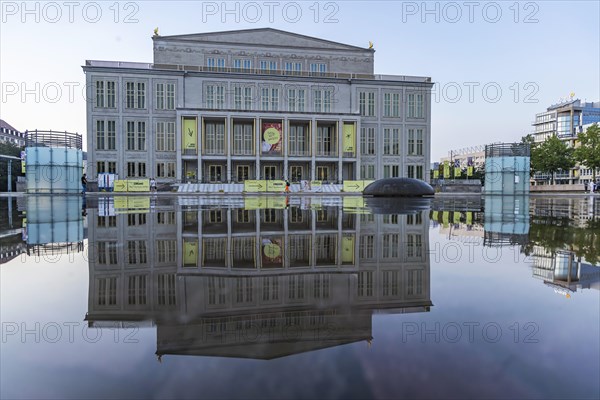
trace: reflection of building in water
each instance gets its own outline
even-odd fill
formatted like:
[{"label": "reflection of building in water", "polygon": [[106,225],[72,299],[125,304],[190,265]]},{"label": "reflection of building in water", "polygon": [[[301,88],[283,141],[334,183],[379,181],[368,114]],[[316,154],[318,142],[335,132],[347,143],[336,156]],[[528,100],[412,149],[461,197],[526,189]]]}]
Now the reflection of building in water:
[{"label": "reflection of building in water", "polygon": [[584,262],[571,251],[561,250],[554,253],[541,246],[534,246],[532,255],[533,261],[533,276],[543,280],[545,284],[555,288],[558,293],[565,294],[579,290],[593,288],[600,291],[600,267]]},{"label": "reflection of building in water", "polygon": [[90,209],[90,284],[87,320],[94,327],[151,319],[157,326],[158,354],[183,354],[261,358],[271,358],[363,340],[370,340],[372,334],[371,315],[379,311],[395,313],[428,311],[431,305],[429,287],[428,216],[425,211],[410,215],[356,215],[342,213],[340,208],[329,207],[313,210],[291,207],[287,209],[185,209],[180,212],[169,211],[103,216]]},{"label": "reflection of building in water", "polygon": [[530,207],[532,218],[535,220],[540,218],[544,219],[551,218],[563,218],[573,220],[568,223],[574,223],[576,226],[585,227],[587,223],[595,218],[600,217],[600,202],[593,196],[588,196],[584,197],[532,197],[530,201]]},{"label": "reflection of building in water", "polygon": [[527,243],[529,230],[529,196],[495,196],[485,196],[484,229],[485,230],[484,245],[489,246],[522,245]]},{"label": "reflection of building in water", "polygon": [[481,196],[477,196],[462,198],[437,198],[433,201],[432,208],[430,213],[433,227],[439,227],[439,233],[450,240],[455,240],[469,242],[483,242],[484,236],[484,229],[483,224],[484,214],[482,208]]},{"label": "reflection of building in water", "polygon": [[23,237],[27,244],[27,253],[41,256],[46,255],[66,254],[83,250],[84,230],[84,216],[85,212],[84,201],[81,196],[66,196],[36,195],[26,197],[27,220],[24,229]]}]

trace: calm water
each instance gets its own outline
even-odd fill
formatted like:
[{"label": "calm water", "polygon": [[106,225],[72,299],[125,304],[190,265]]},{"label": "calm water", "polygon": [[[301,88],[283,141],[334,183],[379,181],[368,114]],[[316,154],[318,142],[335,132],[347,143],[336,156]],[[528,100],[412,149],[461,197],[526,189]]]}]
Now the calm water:
[{"label": "calm water", "polygon": [[2,398],[340,398],[457,397],[600,398],[600,200],[591,198],[488,198],[391,201],[345,197],[112,197],[87,199],[39,196],[0,201],[1,312],[0,393]]}]

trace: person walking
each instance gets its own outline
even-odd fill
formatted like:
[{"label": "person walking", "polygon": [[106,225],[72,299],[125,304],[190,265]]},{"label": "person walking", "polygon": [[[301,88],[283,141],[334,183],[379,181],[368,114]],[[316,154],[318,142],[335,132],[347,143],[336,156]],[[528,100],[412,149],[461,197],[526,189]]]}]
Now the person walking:
[{"label": "person walking", "polygon": [[157,190],[156,180],[154,178],[150,178],[150,191],[152,192],[156,192]]},{"label": "person walking", "polygon": [[82,194],[84,194],[86,193],[87,185],[87,181],[86,174],[83,174],[81,178],[82,192]]},{"label": "person walking", "polygon": [[290,184],[289,180],[286,179],[285,182],[285,192],[288,193],[290,192]]}]

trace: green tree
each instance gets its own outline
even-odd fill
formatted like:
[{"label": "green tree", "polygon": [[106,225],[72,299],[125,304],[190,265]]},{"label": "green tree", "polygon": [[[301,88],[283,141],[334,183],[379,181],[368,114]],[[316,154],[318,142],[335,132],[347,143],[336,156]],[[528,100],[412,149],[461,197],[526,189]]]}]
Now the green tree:
[{"label": "green tree", "polygon": [[535,171],[551,174],[552,185],[554,182],[554,174],[560,170],[567,171],[575,165],[575,160],[573,156],[573,148],[569,147],[566,142],[562,141],[555,135],[553,135],[540,144],[536,145],[534,150],[532,152],[535,156],[532,155],[532,165],[535,165]]},{"label": "green tree", "polygon": [[600,128],[596,122],[585,131],[586,132],[578,134],[578,139],[580,146],[574,150],[574,157],[576,161],[592,169],[593,181],[596,181],[596,169],[600,169]]},{"label": "green tree", "polygon": [[541,158],[542,160],[539,143],[536,143],[532,134],[527,135],[522,137],[521,143],[525,144],[529,144],[530,148],[530,177],[532,177],[536,171],[540,171],[541,162]]}]

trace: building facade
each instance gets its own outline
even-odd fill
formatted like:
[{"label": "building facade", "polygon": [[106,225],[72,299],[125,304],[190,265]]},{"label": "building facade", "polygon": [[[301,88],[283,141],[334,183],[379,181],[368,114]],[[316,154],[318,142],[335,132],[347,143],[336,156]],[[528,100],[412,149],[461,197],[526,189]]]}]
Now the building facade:
[{"label": "building facade", "polygon": [[431,117],[431,78],[374,74],[374,50],[267,28],[225,32],[153,37],[154,63],[131,63],[107,61],[86,61],[84,68],[90,99],[87,106],[88,169],[90,178],[101,172],[117,173],[120,177],[154,177],[159,181],[242,182],[249,179],[319,180],[324,182],[391,177],[412,177],[429,180]]},{"label": "building facade", "polygon": [[[545,112],[537,114],[533,123],[534,130],[532,134],[534,138],[535,142],[539,143],[554,135],[566,142],[573,148],[576,144],[578,134],[584,132],[591,124],[600,122],[600,102],[584,102],[577,99],[549,106]],[[555,184],[580,184],[592,181],[592,170],[583,166],[576,166],[575,168],[555,175]],[[536,185],[543,184],[550,184],[550,176],[547,174],[535,174],[532,183]],[[596,175],[600,174],[599,170]]]},{"label": "building facade", "polygon": [[9,143],[19,147],[25,146],[25,134],[17,130],[5,121],[0,118],[0,143]]}]

